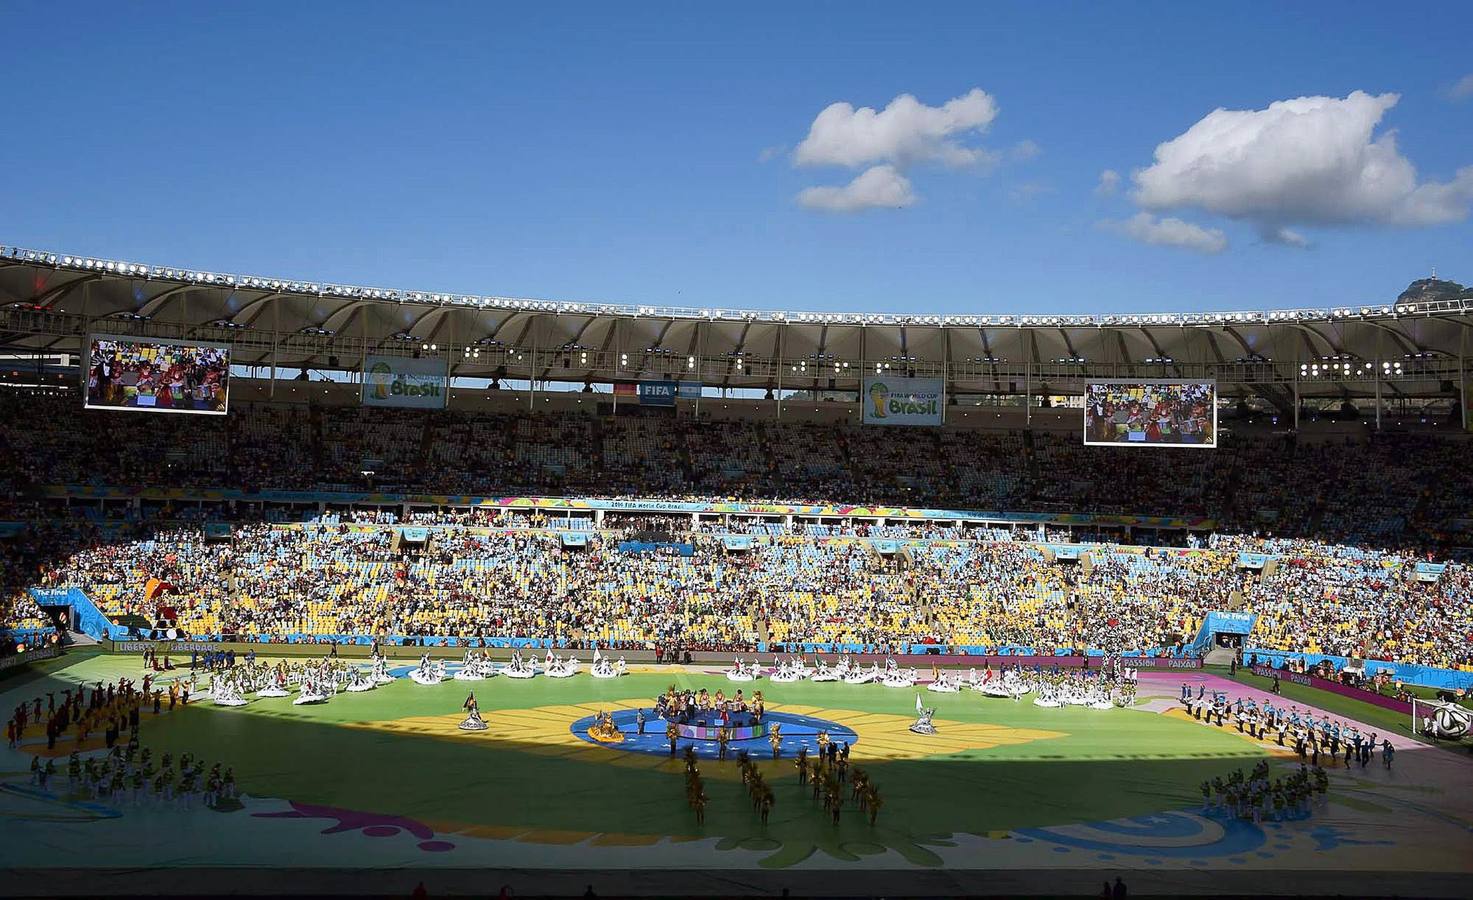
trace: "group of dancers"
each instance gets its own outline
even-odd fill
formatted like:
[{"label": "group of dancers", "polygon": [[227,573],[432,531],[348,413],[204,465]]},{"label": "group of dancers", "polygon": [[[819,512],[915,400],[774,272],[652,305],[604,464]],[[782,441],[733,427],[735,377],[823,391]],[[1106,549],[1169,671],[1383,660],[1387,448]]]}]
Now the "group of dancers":
[{"label": "group of dancers", "polygon": [[771,810],[775,803],[775,794],[765,780],[764,775],[744,749],[738,756],[738,763],[742,784],[747,790],[749,799],[764,826],[768,823]]},{"label": "group of dancers", "polygon": [[19,703],[7,724],[7,745],[14,750],[25,740],[28,730],[44,732],[48,752],[54,750],[61,739],[72,731],[78,748],[94,733],[101,733],[106,747],[111,748],[128,732],[137,733],[141,711],[151,705],[154,714],[161,714],[166,698],[169,712],[179,704],[187,704],[190,696],[189,686],[177,680],[170,683],[167,690],[154,683],[151,671],[143,677],[141,689],[132,679],[123,677],[115,684],[98,682],[89,690],[86,685],[47,692],[44,705],[41,696]]},{"label": "group of dancers", "polygon": [[829,740],[826,733],[820,733],[819,750],[811,762],[806,747],[800,748],[795,762],[800,786],[811,785],[813,800],[822,803],[824,812],[836,827],[839,823],[846,783],[850,788],[850,800],[856,803],[862,815],[867,815],[873,827],[883,801],[875,784],[865,771],[856,766],[851,768],[849,761],[850,749],[848,742],[841,744]]},{"label": "group of dancers", "polygon": [[[164,752],[156,765],[150,748],[140,748],[136,733],[125,747],[115,746],[100,754],[83,755],[74,750],[67,760],[66,787],[69,793],[94,801],[116,803],[128,801],[136,804],[151,801],[155,806],[168,804],[189,809],[198,798],[208,808],[217,809],[238,799],[239,792],[233,769],[218,761],[207,769],[205,761],[186,752],[180,755],[176,772],[173,755]],[[32,783],[47,791],[57,773],[56,760],[33,757],[31,764]]]},{"label": "group of dancers", "polygon": [[1220,777],[1202,783],[1201,790],[1204,800],[1203,814],[1216,812],[1259,823],[1267,819],[1277,821],[1309,815],[1313,804],[1326,802],[1329,779],[1324,769],[1316,765],[1312,771],[1301,763],[1298,770],[1284,777],[1270,779],[1268,761],[1261,759],[1246,776],[1240,768],[1224,779]]},{"label": "group of dancers", "polygon": [[[517,648],[507,663],[498,666],[485,650],[467,650],[453,678],[460,681],[473,681],[484,680],[499,675],[514,679],[530,679],[541,675],[551,678],[566,678],[578,675],[582,665],[574,654],[566,658],[549,650],[540,664],[535,656],[522,654]],[[410,677],[416,684],[429,685],[438,684],[450,677],[445,662],[431,659],[427,651]],[[596,678],[615,678],[627,674],[628,668],[622,656],[616,662],[595,649],[589,673]]]},{"label": "group of dancers", "polygon": [[761,690],[754,691],[749,700],[740,688],[729,698],[720,688],[713,693],[703,687],[698,690],[689,689],[682,691],[673,684],[655,700],[655,716],[672,723],[686,724],[695,719],[709,715],[723,725],[729,726],[733,718],[750,716],[752,723],[760,725],[765,714],[765,701]]},{"label": "group of dancers", "polygon": [[248,704],[247,694],[254,694],[260,698],[281,698],[291,696],[293,688],[297,690],[293,705],[323,704],[340,692],[363,692],[396,680],[388,673],[387,660],[375,655],[367,668],[355,662],[329,655],[322,658],[270,663],[250,661],[233,667],[214,669],[207,685],[201,686],[198,673],[193,671],[185,682],[192,693],[202,699],[209,699],[214,705],[238,707]]},{"label": "group of dancers", "polygon": [[[849,746],[825,741],[811,760],[806,747],[800,748],[796,761],[800,787],[812,784],[812,795],[816,803],[821,801],[824,813],[837,827],[848,787],[848,798],[874,826],[884,800],[868,774],[858,767],[849,767]],[[741,750],[736,757],[741,781],[754,810],[765,826],[775,803],[775,794],[762,772],[746,750]],[[694,813],[697,824],[703,824],[710,797],[706,793],[695,748],[688,745],[684,753],[686,802]]]},{"label": "group of dancers", "polygon": [[687,803],[695,814],[697,824],[704,824],[706,807],[710,796],[706,794],[703,780],[700,775],[696,754],[693,747],[688,746],[685,755],[685,790]]},{"label": "group of dancers", "polygon": [[[579,671],[581,665],[574,654],[565,659],[549,650],[540,668],[533,656],[524,656],[516,649],[506,665],[498,667],[486,650],[468,649],[452,679],[459,681],[479,681],[502,675],[512,678],[531,678],[541,674],[551,678],[565,678],[575,676]],[[446,679],[447,669],[444,661],[432,660],[426,652],[421,658],[419,665],[411,675],[411,680],[426,685],[437,684]]]},{"label": "group of dancers", "polygon": [[[970,689],[988,696],[1018,700],[1030,693],[1036,694],[1035,703],[1043,708],[1081,705],[1104,709],[1135,704],[1139,670],[1112,656],[1099,669],[1047,668],[1035,665],[1031,670],[1020,665],[974,668],[964,673],[955,669],[942,670],[934,666],[925,690],[935,693],[957,693]],[[794,683],[805,680],[815,683],[877,684],[899,688],[912,688],[923,682],[915,667],[902,667],[893,659],[887,659],[883,669],[877,661],[864,665],[843,654],[833,666],[820,658],[811,666],[802,656],[776,657],[769,679],[774,683]],[[758,662],[743,663],[740,659],[725,673],[730,681],[753,681],[764,674]]]},{"label": "group of dancers", "polygon": [[1068,706],[1082,706],[1094,709],[1110,709],[1116,705],[1112,686],[1100,677],[1086,674],[1084,670],[1063,671],[1044,676],[1038,679],[1035,685],[1034,705],[1045,708],[1056,708]]},{"label": "group of dancers", "polygon": [[1383,765],[1388,769],[1392,767],[1395,749],[1387,737],[1377,741],[1378,733],[1363,734],[1355,723],[1334,720],[1327,713],[1317,718],[1312,710],[1274,704],[1270,698],[1260,704],[1251,697],[1230,700],[1225,692],[1216,690],[1208,692],[1205,685],[1199,685],[1195,693],[1187,682],[1183,682],[1179,699],[1195,720],[1220,727],[1235,726],[1239,732],[1260,740],[1274,740],[1279,747],[1292,747],[1301,760],[1318,768],[1323,754],[1332,767],[1343,758],[1346,769],[1357,763],[1362,769],[1369,764],[1377,750],[1381,750]]}]

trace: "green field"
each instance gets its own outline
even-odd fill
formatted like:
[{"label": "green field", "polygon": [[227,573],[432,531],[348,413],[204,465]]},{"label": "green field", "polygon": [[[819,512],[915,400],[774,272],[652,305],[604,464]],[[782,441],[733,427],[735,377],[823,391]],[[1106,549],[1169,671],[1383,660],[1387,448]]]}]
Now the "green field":
[{"label": "green field", "polygon": [[[637,670],[623,679],[509,680],[419,686],[404,678],[365,694],[339,694],[324,705],[294,706],[289,699],[257,699],[238,710],[199,702],[143,721],[142,742],[157,754],[187,752],[234,767],[247,806],[231,814],[112,802],[105,814],[62,788],[49,800],[22,789],[28,755],[7,753],[7,815],[26,822],[39,847],[75,838],[56,810],[89,822],[89,861],[114,866],[158,852],[151,835],[161,820],[190,823],[174,835],[175,864],[208,866],[317,864],[347,867],[509,865],[555,868],[617,850],[616,865],[638,867],[958,867],[1079,865],[1206,865],[1216,855],[1265,866],[1301,862],[1297,843],[1270,844],[1265,830],[1201,818],[1200,783],[1271,756],[1283,767],[1294,761],[1231,730],[1202,726],[1172,709],[1178,674],[1142,692],[1142,705],[1130,710],[1049,709],[971,694],[921,694],[937,711],[934,739],[908,733],[917,692],[872,685],[759,683],[771,710],[818,717],[855,730],[851,762],[867,771],[886,801],[875,826],[849,806],[836,827],[798,780],[791,759],[760,761],[777,798],[769,823],[763,824],[748,802],[733,762],[701,761],[710,801],[702,826],[684,802],[682,764],[669,758],[590,743],[571,733],[572,722],[601,710],[647,705],[669,685],[732,689],[718,673]],[[6,707],[66,684],[140,676],[136,658],[94,655],[0,683]],[[1337,792],[1355,816],[1389,801],[1370,798],[1379,771],[1349,772]],[[462,702],[472,687],[491,728],[477,735],[456,731]],[[24,840],[0,851],[0,863],[23,864],[28,849]],[[1306,850],[1325,842],[1305,823],[1296,823]]]}]

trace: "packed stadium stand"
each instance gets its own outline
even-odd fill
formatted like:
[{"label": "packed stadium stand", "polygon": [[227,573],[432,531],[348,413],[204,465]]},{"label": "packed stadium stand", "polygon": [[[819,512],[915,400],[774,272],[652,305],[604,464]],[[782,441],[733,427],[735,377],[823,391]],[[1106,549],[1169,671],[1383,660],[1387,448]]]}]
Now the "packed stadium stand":
[{"label": "packed stadium stand", "polygon": [[[649,339],[611,330],[581,372],[588,351],[569,341],[523,365],[535,381],[512,386],[518,345],[446,344],[469,373],[483,346],[501,360],[489,382],[460,389],[447,409],[359,406],[352,362],[340,362],[330,329],[281,336],[263,353],[259,325],[197,324],[191,333],[229,341],[271,367],[239,367],[228,416],[154,415],[84,409],[76,393],[76,357],[37,355],[35,373],[11,372],[0,394],[5,624],[18,634],[60,624],[36,603],[37,591],[80,590],[111,624],[213,640],[389,640],[455,646],[478,640],[533,639],[557,645],[743,651],[821,644],[883,651],[921,645],[981,653],[1021,647],[1059,653],[1190,654],[1205,616],[1222,609],[1256,615],[1252,644],[1267,649],[1461,668],[1473,664],[1473,575],[1463,561],[1473,540],[1473,465],[1461,406],[1447,404],[1447,355],[1385,368],[1402,405],[1381,404],[1382,382],[1293,357],[1196,364],[1167,373],[1220,378],[1223,421],[1214,449],[1122,449],[1081,443],[1077,409],[1058,409],[1086,378],[1080,346],[1119,347],[1104,374],[1132,372],[1124,334],[1145,333],[1153,346],[1194,324],[1208,342],[1258,329],[1272,346],[1287,329],[1315,329],[1313,314],[1216,321],[1007,321],[993,330],[1064,340],[1072,359],[1047,361],[1037,346],[1015,375],[1001,358],[961,365],[948,356],[956,329],[1001,342],[985,323],[887,317],[858,327],[857,365],[888,371],[871,349],[899,335],[898,368],[938,365],[956,390],[944,428],[882,428],[856,422],[857,380],[772,392],[773,371],[833,368],[847,323],[738,320],[741,336],[707,316],[740,349],[660,359],[665,372],[726,367],[719,391],[655,410],[590,392],[603,367]],[[169,305],[180,296],[216,297],[203,272],[144,269],[99,275],[85,299],[113,330],[150,330],[192,308],[195,321],[217,309]],[[391,298],[303,283],[247,284],[259,306],[303,316],[297,301],[312,287],[339,327],[388,303],[425,304],[425,316],[502,314],[493,334],[519,319],[536,340],[540,308],[397,293]],[[25,300],[6,308],[19,343],[80,327],[61,306],[71,276],[93,261],[19,258],[11,251],[0,288]],[[682,311],[557,308],[540,309],[590,341],[612,319],[634,329],[665,315],[657,346],[688,324]],[[1352,329],[1412,312],[1404,306],[1322,312],[1344,346]],[[1411,346],[1430,345],[1441,320],[1468,314],[1424,303],[1438,318],[1398,323]],[[773,332],[774,358],[743,357],[757,329]],[[38,294],[9,277],[44,270],[53,283]],[[944,335],[940,361],[922,355],[921,330]],[[1017,406],[1018,380],[1055,382]],[[295,354],[293,377],[275,377],[283,346]],[[635,508],[591,511],[598,499],[638,500]],[[149,287],[126,302],[113,288],[140,280]],[[529,507],[527,498],[563,498],[560,511]],[[790,363],[793,342],[819,351]],[[1419,578],[1425,561],[1437,560],[1437,578]]]},{"label": "packed stadium stand", "polygon": [[[854,644],[883,650],[922,642],[992,651],[1001,647],[1182,653],[1210,610],[1239,607],[1259,615],[1256,643],[1271,649],[1391,659],[1448,667],[1472,664],[1473,581],[1466,566],[1453,562],[1432,585],[1409,577],[1418,552],[1444,545],[1457,504],[1430,501],[1467,488],[1461,440],[1408,433],[1287,444],[1282,436],[1233,438],[1212,454],[1176,450],[1184,465],[1160,478],[1158,457],[1073,446],[1065,435],[958,430],[926,435],[926,466],[904,467],[918,449],[908,434],[850,427],[821,443],[813,425],[439,412],[251,404],[222,419],[122,416],[78,409],[70,397],[7,396],[7,422],[36,412],[32,428],[4,430],[5,454],[31,463],[11,476],[7,517],[28,526],[5,543],[12,621],[21,628],[43,624],[26,588],[80,588],[114,621],[157,621],[163,608],[183,636],[271,641],[318,636],[431,639],[548,638],[576,646],[744,650],[802,642]],[[1152,532],[1155,542],[1184,545],[1142,552],[1119,530],[1083,564],[1050,558],[1036,528],[837,517],[826,522],[667,513],[609,514],[599,525],[502,509],[388,505],[339,513],[211,501],[209,491],[362,490],[354,462],[370,456],[396,475],[375,489],[413,495],[474,494],[500,486],[507,495],[747,498],[823,504],[845,496],[870,504],[906,504],[918,487],[889,477],[898,467],[932,473],[921,490],[941,508],[1217,516],[1211,528]],[[168,487],[200,502],[92,503],[55,487]],[[1236,565],[1242,551],[1270,554],[1281,561],[1271,572],[1250,572]],[[396,542],[396,523],[431,526],[433,539],[413,546]],[[587,544],[565,548],[558,537],[572,527],[591,531]],[[903,552],[885,556],[875,550],[881,537],[904,541]],[[727,550],[722,535],[755,535],[743,550]],[[206,523],[229,523],[225,536],[206,536]],[[659,541],[630,549],[625,542],[654,533]],[[945,479],[948,465],[967,472],[967,479]],[[739,447],[728,461],[718,447]]]}]

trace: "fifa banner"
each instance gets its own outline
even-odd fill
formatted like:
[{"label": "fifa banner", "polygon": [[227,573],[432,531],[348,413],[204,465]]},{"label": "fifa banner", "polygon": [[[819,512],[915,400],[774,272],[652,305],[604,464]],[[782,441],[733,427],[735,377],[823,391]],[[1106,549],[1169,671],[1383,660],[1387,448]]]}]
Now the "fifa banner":
[{"label": "fifa banner", "polygon": [[637,383],[637,391],[640,404],[647,406],[674,406],[678,390],[677,383],[672,381],[642,381]]},{"label": "fifa banner", "polygon": [[876,377],[863,379],[862,423],[873,425],[914,426],[941,426],[944,418],[944,385],[941,379],[894,377]]},{"label": "fifa banner", "polygon": [[672,407],[676,405],[676,400],[695,399],[700,397],[703,386],[701,382],[691,381],[663,381],[615,382],[612,390],[616,397],[634,398],[641,406]]},{"label": "fifa banner", "polygon": [[362,395],[362,405],[425,408],[444,408],[446,401],[446,366],[443,360],[379,356],[369,356],[366,361]]},{"label": "fifa banner", "polygon": [[1089,383],[1086,389],[1084,415],[1084,441],[1085,445],[1215,448],[1217,432],[1217,400],[1215,382],[1160,379],[1149,381],[1127,380],[1105,380]]}]

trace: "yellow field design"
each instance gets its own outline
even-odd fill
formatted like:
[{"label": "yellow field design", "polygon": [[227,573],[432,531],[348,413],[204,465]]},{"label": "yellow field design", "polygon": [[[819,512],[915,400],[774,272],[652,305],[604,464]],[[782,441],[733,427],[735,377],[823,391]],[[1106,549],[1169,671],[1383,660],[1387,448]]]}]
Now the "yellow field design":
[{"label": "yellow field design", "polygon": [[[488,728],[480,732],[463,732],[458,729],[463,713],[414,717],[378,722],[354,723],[350,726],[464,742],[484,742],[539,755],[585,759],[600,763],[647,769],[680,768],[681,762],[662,755],[626,752],[582,740],[569,729],[572,722],[600,712],[648,707],[647,699],[633,698],[624,700],[497,711],[486,719]],[[767,709],[825,719],[852,729],[861,739],[852,747],[851,760],[866,764],[947,755],[1063,737],[1066,733],[1037,729],[1024,729],[993,724],[935,720],[937,735],[924,736],[908,731],[913,718],[899,715],[800,705],[770,704]],[[763,757],[756,760],[764,769],[792,767],[791,757],[775,761]],[[737,773],[712,766],[717,777],[736,777]]]},{"label": "yellow field design", "polygon": [[933,736],[918,735],[908,730],[915,718],[898,715],[796,705],[774,705],[772,710],[827,719],[852,729],[861,737],[851,752],[851,759],[878,762],[913,759],[1029,743],[1034,741],[1065,737],[1066,733],[1037,729],[1025,729],[986,723],[968,723],[938,719],[933,721],[939,732]]}]

